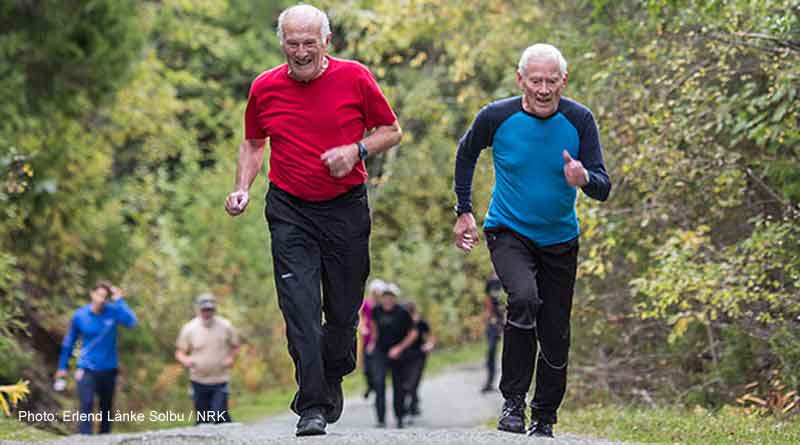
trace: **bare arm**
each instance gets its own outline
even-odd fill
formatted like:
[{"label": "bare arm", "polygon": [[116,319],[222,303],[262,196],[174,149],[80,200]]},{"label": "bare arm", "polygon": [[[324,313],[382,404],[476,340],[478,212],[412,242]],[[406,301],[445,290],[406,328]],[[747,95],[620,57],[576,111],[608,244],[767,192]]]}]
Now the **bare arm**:
[{"label": "bare arm", "polygon": [[262,166],[264,160],[266,139],[246,139],[241,143],[240,148],[235,181],[235,190],[228,197],[226,201],[226,209],[231,216],[235,216],[242,213],[249,202],[249,190],[251,186]]},{"label": "bare arm", "polygon": [[181,349],[176,349],[175,355],[175,359],[182,365],[187,368],[192,368],[193,364],[190,357],[186,352]]},{"label": "bare arm", "polygon": [[376,129],[361,141],[367,148],[368,156],[381,153],[398,144],[402,138],[402,131],[397,120],[393,124],[386,126],[382,126],[376,127]]},{"label": "bare arm", "polygon": [[[359,151],[357,143],[332,148],[321,155],[321,159],[329,169],[331,175],[337,178],[341,178],[349,173],[359,160]],[[367,148],[367,156],[371,156],[375,154],[381,153],[398,144],[402,137],[402,131],[397,120],[390,125],[376,127],[371,133],[360,141]]]},{"label": "bare arm", "polygon": [[225,357],[224,362],[225,367],[229,368],[233,367],[235,361],[240,349],[240,346],[236,346],[231,348],[229,354]]}]

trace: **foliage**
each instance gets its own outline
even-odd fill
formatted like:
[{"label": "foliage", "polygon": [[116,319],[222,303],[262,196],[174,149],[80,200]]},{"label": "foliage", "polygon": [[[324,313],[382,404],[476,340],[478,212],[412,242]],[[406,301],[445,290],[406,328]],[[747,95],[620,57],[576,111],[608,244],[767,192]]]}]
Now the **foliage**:
[{"label": "foliage", "polygon": [[[371,68],[398,115],[405,134],[401,147],[369,160],[371,205],[373,210],[372,275],[401,284],[404,298],[415,298],[445,346],[479,338],[483,281],[492,269],[483,246],[465,256],[451,246],[454,146],[480,107],[493,100],[517,94],[514,71],[518,55],[530,43],[547,40],[561,48],[570,63],[568,95],[590,106],[598,120],[614,190],[608,203],[578,200],[582,232],[578,288],[573,315],[573,385],[621,400],[646,394],[686,403],[733,404],[752,380],[766,381],[778,369],[787,392],[798,387],[800,300],[800,138],[799,63],[800,4],[795,0],[571,0],[566,2],[323,0],[334,27],[334,55],[358,59]],[[141,322],[134,332],[123,332],[119,406],[156,409],[162,404],[186,404],[186,377],[172,359],[176,331],[191,317],[192,296],[209,289],[220,297],[220,312],[240,328],[248,342],[234,372],[234,386],[253,392],[284,387],[293,379],[274,291],[268,238],[257,198],[245,215],[232,220],[221,207],[232,184],[244,105],[251,78],[283,61],[273,31],[278,13],[288,2],[245,0],[70,2],[13,0],[0,6],[0,290],[0,349],[11,365],[0,367],[0,380],[34,379],[32,368],[56,366],[54,354],[73,309],[86,302],[87,290],[96,279],[108,278],[122,286]],[[487,149],[475,172],[474,199],[479,217],[489,203],[494,178]],[[250,193],[255,197],[266,192],[263,175]]]},{"label": "foliage", "polygon": [[10,409],[16,407],[19,401],[24,399],[29,392],[27,381],[20,381],[14,385],[6,385],[0,386],[0,407],[6,416],[11,416]]}]

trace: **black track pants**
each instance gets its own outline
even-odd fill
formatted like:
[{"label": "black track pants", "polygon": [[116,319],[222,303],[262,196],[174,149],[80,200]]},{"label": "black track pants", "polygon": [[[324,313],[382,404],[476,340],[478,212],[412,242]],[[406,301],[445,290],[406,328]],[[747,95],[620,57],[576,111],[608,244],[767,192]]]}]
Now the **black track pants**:
[{"label": "black track pants", "polygon": [[568,355],[570,340],[570,317],[577,265],[578,239],[544,247],[537,246],[530,240],[508,229],[486,231],[487,242],[495,269],[508,295],[507,318],[503,336],[502,369],[500,389],[506,398],[516,395],[525,395],[530,387],[536,362],[536,384],[532,404],[532,418],[554,424],[557,420],[556,412],[563,399],[566,388]]},{"label": "black track pants", "polygon": [[[370,269],[368,245],[371,225],[366,189],[362,184],[329,201],[311,202],[300,200],[271,184],[267,194],[265,213],[270,233],[274,273],[279,305],[286,323],[288,348],[295,365],[295,376],[299,387],[292,404],[292,410],[299,414],[311,407],[327,408],[332,406],[328,397],[327,382],[337,381],[356,368],[356,329],[364,292],[364,285]],[[321,324],[324,312],[325,325]]]}]

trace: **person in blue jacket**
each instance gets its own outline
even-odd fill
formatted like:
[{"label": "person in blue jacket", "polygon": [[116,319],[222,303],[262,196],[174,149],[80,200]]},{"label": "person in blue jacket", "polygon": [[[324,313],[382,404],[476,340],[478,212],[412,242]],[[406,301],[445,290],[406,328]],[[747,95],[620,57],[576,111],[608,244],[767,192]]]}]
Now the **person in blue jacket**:
[{"label": "person in blue jacket", "polygon": [[[99,417],[101,421],[100,434],[109,433],[111,429],[110,417],[118,367],[117,336],[117,326],[134,327],[137,322],[136,316],[126,303],[121,290],[105,282],[97,282],[90,294],[91,302],[77,310],[72,318],[69,330],[63,341],[56,378],[61,379],[66,378],[70,360],[76,341],[81,338],[81,346],[77,361],[76,377],[80,402],[81,419],[78,431],[82,434],[92,434],[92,420]],[[100,414],[92,414],[95,394],[99,398]]]},{"label": "person in blue jacket", "polygon": [[567,62],[559,50],[550,44],[535,44],[524,50],[517,67],[516,79],[521,95],[492,102],[481,109],[459,143],[454,171],[458,218],[453,229],[456,247],[468,252],[477,244],[479,235],[472,209],[471,191],[473,174],[480,152],[491,145],[495,179],[491,200],[483,225],[493,266],[508,297],[502,351],[500,390],[505,401],[497,429],[519,433],[525,433],[525,399],[535,373],[535,388],[531,405],[530,435],[552,437],[558,409],[566,391],[568,354],[570,343],[570,318],[577,268],[580,230],[575,207],[578,190],[590,198],[605,202],[611,190],[611,182],[604,163],[598,128],[590,108],[562,95],[568,80]]}]

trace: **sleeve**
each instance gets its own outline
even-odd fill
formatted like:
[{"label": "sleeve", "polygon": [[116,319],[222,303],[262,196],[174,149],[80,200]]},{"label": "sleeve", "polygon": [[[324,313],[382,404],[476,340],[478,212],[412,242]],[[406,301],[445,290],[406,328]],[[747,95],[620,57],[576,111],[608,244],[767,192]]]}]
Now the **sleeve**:
[{"label": "sleeve", "polygon": [[365,127],[369,130],[381,126],[391,125],[397,120],[397,116],[391,108],[387,100],[383,94],[377,82],[370,71],[365,68],[363,74],[360,78],[360,84],[363,111],[365,119]]},{"label": "sleeve", "polygon": [[176,341],[176,348],[186,353],[191,353],[191,345],[189,328],[189,324],[185,324],[181,329]]},{"label": "sleeve", "polygon": [[258,121],[258,96],[254,93],[255,81],[251,86],[248,98],[247,106],[245,112],[245,139],[249,140],[260,139],[265,139],[267,136],[265,132],[261,127]]},{"label": "sleeve", "polygon": [[580,141],[578,158],[589,173],[589,182],[582,189],[584,193],[595,200],[604,201],[608,198],[611,190],[611,183],[604,164],[602,148],[599,138],[599,132],[594,118],[591,112],[588,111],[580,126],[579,135]]},{"label": "sleeve", "polygon": [[80,334],[78,323],[78,318],[77,313],[72,318],[69,329],[66,336],[63,338],[61,353],[59,359],[58,369],[68,369],[69,363],[69,359],[73,351],[74,346]]},{"label": "sleeve", "polygon": [[130,308],[127,304],[124,298],[121,298],[111,305],[115,311],[115,317],[117,321],[125,326],[130,327],[135,326],[138,322],[137,318],[135,314]]},{"label": "sleeve", "polygon": [[461,212],[472,211],[471,193],[472,183],[475,167],[481,151],[492,143],[493,131],[488,106],[479,111],[470,127],[460,140],[458,146],[455,164],[454,180],[455,184],[455,192],[457,196],[457,210]]}]

